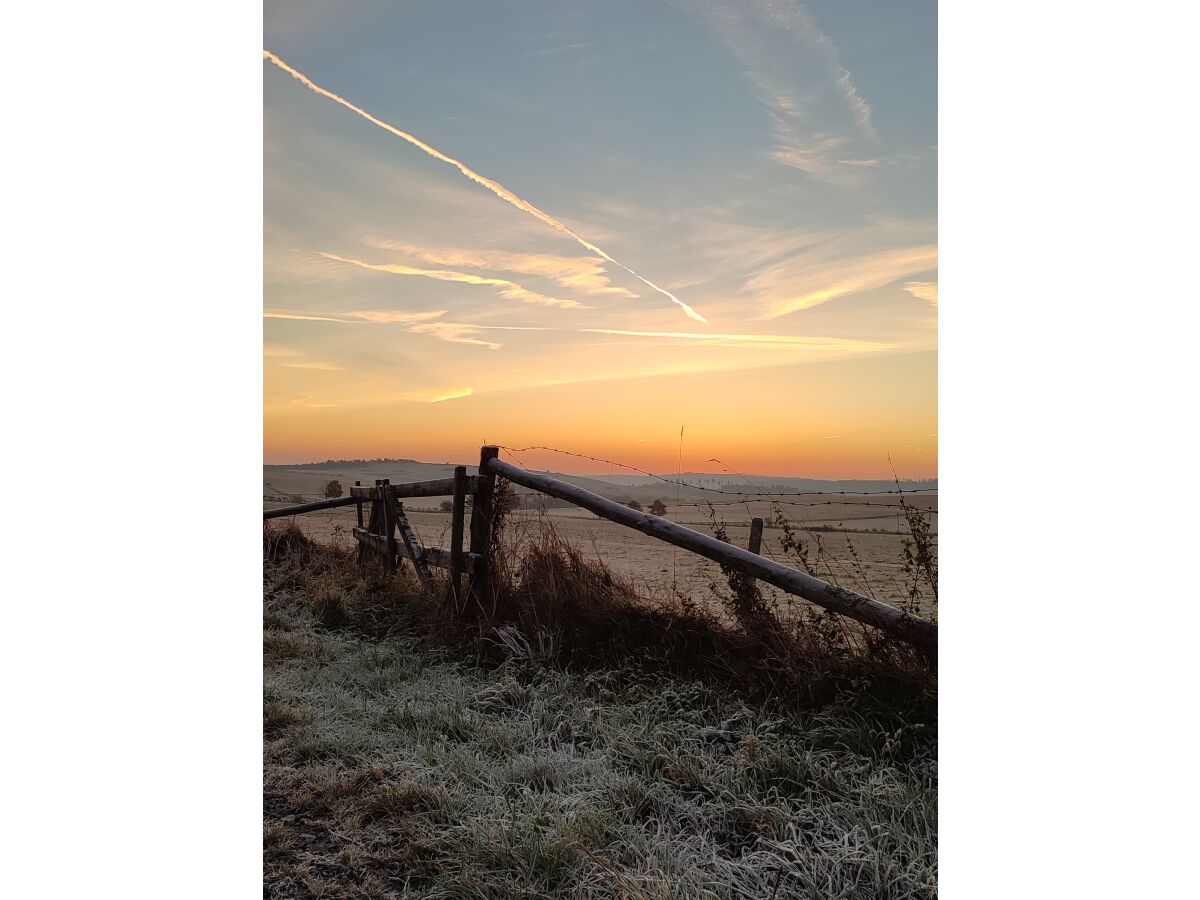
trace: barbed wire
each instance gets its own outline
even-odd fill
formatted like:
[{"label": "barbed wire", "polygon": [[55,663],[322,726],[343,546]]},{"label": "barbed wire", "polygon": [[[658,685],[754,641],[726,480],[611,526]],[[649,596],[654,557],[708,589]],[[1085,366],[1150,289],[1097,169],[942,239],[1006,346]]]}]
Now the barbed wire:
[{"label": "barbed wire", "polygon": [[543,446],[535,446],[516,448],[500,445],[495,446],[512,454],[523,452],[546,451],[620,467],[657,480],[667,484],[679,485],[710,493],[748,497],[779,497],[812,495],[865,496],[937,492],[939,488],[917,488],[890,490],[856,491],[807,491],[803,490],[790,492],[736,491],[695,485],[679,479],[672,479],[631,465],[608,459],[558,448]]},{"label": "barbed wire", "polygon": [[[864,501],[836,501],[832,500],[807,502],[770,499],[763,502],[792,507],[839,506],[865,506],[869,507],[903,509],[934,514],[938,513],[938,509],[915,506],[910,504]],[[750,501],[736,500],[734,501],[709,501],[683,502],[677,503],[675,507],[738,506]]]}]

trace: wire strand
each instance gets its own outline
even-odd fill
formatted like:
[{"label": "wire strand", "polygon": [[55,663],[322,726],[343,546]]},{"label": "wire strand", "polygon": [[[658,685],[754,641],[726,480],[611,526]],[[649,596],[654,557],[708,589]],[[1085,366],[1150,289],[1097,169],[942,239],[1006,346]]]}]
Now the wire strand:
[{"label": "wire strand", "polygon": [[668,484],[674,484],[709,493],[738,496],[782,497],[815,495],[832,496],[871,496],[889,494],[936,493],[939,488],[913,488],[901,490],[851,491],[803,491],[786,492],[748,491],[734,491],[691,484],[685,481],[669,478],[634,466],[609,459],[547,446],[533,446],[516,448],[503,445],[496,445],[501,449],[514,453],[540,451],[551,452],[583,459],[623,468]]}]

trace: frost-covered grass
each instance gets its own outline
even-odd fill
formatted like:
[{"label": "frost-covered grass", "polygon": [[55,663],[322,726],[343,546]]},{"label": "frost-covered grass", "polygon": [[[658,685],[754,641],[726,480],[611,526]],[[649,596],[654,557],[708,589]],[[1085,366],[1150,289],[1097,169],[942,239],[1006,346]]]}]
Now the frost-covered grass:
[{"label": "frost-covered grass", "polygon": [[784,714],[744,703],[717,686],[652,672],[629,661],[574,671],[537,663],[529,653],[482,664],[471,652],[439,650],[412,637],[371,638],[352,628],[330,629],[312,614],[322,608],[301,586],[275,584],[265,600],[265,757],[264,852],[267,897],[858,898],[932,897],[936,895],[936,768],[934,727],[908,721],[904,713],[848,695],[806,713]]}]

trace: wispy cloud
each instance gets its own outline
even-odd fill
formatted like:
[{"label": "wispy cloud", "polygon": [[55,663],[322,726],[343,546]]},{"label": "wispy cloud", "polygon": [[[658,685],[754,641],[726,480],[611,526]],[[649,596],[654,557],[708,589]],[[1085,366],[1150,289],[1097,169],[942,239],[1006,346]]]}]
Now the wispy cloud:
[{"label": "wispy cloud", "polygon": [[376,324],[401,324],[427,321],[432,319],[436,319],[446,314],[447,310],[440,310],[419,312],[384,310],[359,310],[345,313],[345,315]]},{"label": "wispy cloud", "polygon": [[304,314],[268,309],[264,309],[263,314],[263,318],[274,319],[305,321],[313,321],[332,322],[344,324],[365,324],[361,321],[327,316],[321,316]]},{"label": "wispy cloud", "polygon": [[503,326],[467,323],[450,323],[439,322],[411,326],[408,330],[413,332],[434,334],[442,339],[481,344],[495,348],[502,346],[477,339],[474,335],[488,331],[556,332],[566,334],[591,334],[688,342],[719,346],[761,349],[779,349],[869,352],[891,349],[892,345],[871,341],[829,337],[768,334],[650,331],[624,329],[586,328],[556,328],[541,326]]},{"label": "wispy cloud", "polygon": [[332,363],[317,361],[312,362],[294,363],[286,363],[282,364],[285,368],[304,369],[327,371],[343,371],[343,367],[337,365]]},{"label": "wispy cloud", "polygon": [[636,294],[623,288],[612,286],[604,267],[604,261],[597,257],[569,257],[547,254],[536,254],[446,247],[440,248],[428,247],[372,238],[365,241],[369,245],[414,257],[428,264],[472,268],[499,270],[548,278],[568,288],[582,293],[637,298]]},{"label": "wispy cloud", "polygon": [[903,286],[906,291],[916,298],[932,303],[936,308],[938,305],[938,286],[937,282],[921,282],[906,282]]},{"label": "wispy cloud", "polygon": [[571,334],[590,334],[663,340],[744,349],[777,349],[848,352],[875,352],[890,349],[892,345],[878,342],[831,337],[732,333],[649,331],[620,329],[584,328],[550,328],[539,326],[500,326],[458,323],[433,323],[409,328],[414,332],[435,334],[444,340],[457,340],[468,343],[480,343],[496,349],[502,346],[473,338],[478,333],[490,330],[552,332]]},{"label": "wispy cloud", "polygon": [[532,291],[512,281],[481,276],[451,270],[437,269],[426,269],[397,264],[382,264],[370,263],[325,252],[320,252],[323,257],[359,267],[364,269],[397,275],[423,277],[443,281],[495,287],[507,298],[539,305],[575,309],[587,308],[575,300],[552,297]]},{"label": "wispy cloud", "polygon": [[935,244],[924,244],[835,259],[822,259],[803,256],[766,270],[749,280],[747,287],[759,295],[765,306],[764,318],[774,318],[864,291],[884,286],[909,276],[930,270],[937,265],[937,248]]},{"label": "wispy cloud", "polygon": [[438,403],[471,396],[474,393],[471,387],[457,389],[428,399],[424,402],[434,403]]},{"label": "wispy cloud", "polygon": [[[824,181],[843,181],[855,176],[843,166],[855,167],[853,162],[838,158],[854,135],[814,125],[813,108],[820,99],[815,92],[797,96],[792,86],[798,82],[796,67],[816,63],[828,94],[835,91],[854,117],[854,131],[874,143],[879,139],[871,119],[872,108],[858,92],[851,74],[842,63],[837,46],[802,5],[788,0],[675,0],[707,21],[738,63],[770,117],[776,143],[769,155],[775,160]],[[797,54],[798,43],[804,48]]]},{"label": "wispy cloud", "polygon": [[413,333],[433,335],[442,341],[483,346],[496,351],[502,347],[501,343],[481,339],[474,336],[479,334],[481,327],[466,324],[452,323],[427,323],[410,326],[407,330]]},{"label": "wispy cloud", "polygon": [[[493,350],[501,349],[502,344],[476,337],[483,329],[508,330],[554,330],[550,329],[518,326],[478,326],[469,324],[428,321],[444,315],[446,311],[414,312],[383,310],[358,310],[344,313],[347,318],[328,316],[295,314],[282,311],[264,311],[264,318],[291,319],[305,321],[356,324],[396,325],[406,332],[433,336],[442,341],[483,346]],[[301,368],[322,368],[325,364],[295,364],[288,367]]]},{"label": "wispy cloud", "polygon": [[[263,318],[287,320],[325,322],[344,324],[393,323],[405,323],[425,321],[438,318],[446,314],[447,310],[423,311],[368,310],[346,312],[337,316],[306,314],[284,310],[264,309]],[[269,348],[264,351],[265,355],[283,356],[300,355],[298,351],[294,351],[287,348]]]},{"label": "wispy cloud", "polygon": [[783,116],[772,114],[777,145],[769,154],[771,158],[780,163],[799,170],[822,180],[832,180],[843,174],[833,162],[833,158],[841,149],[845,142],[842,138],[818,132],[810,135],[801,135],[798,129]]},{"label": "wispy cloud", "polygon": [[661,332],[607,329],[579,329],[584,332],[610,335],[673,339],[714,343],[729,347],[748,346],[799,349],[874,351],[889,349],[890,345],[876,342],[837,338],[802,336],[758,334],[722,334],[687,332]]},{"label": "wispy cloud", "polygon": [[702,315],[672,293],[639,274],[578,234],[567,225],[520,197],[497,182],[478,173],[462,162],[439,151],[423,141],[379,119],[347,100],[321,87],[273,53],[264,48],[262,57],[290,75],[312,91],[347,108],[381,128],[417,147],[434,158],[458,169],[463,175],[512,205],[574,240],[586,249],[621,268],[677,305],[691,318],[703,323],[707,321]]},{"label": "wispy cloud", "polygon": [[858,93],[851,74],[842,63],[839,50],[833,40],[819,28],[815,19],[805,7],[791,0],[757,0],[756,4],[774,26],[787,30],[818,51],[825,57],[841,94],[854,115],[857,126],[863,135],[877,141],[878,135],[871,121],[872,109],[865,99]]}]

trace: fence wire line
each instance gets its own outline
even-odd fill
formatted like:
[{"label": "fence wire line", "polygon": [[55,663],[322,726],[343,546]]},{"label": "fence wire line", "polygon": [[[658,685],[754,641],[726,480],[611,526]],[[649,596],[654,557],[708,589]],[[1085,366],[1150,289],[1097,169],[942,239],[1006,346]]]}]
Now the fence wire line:
[{"label": "fence wire line", "polygon": [[546,451],[620,467],[668,484],[680,485],[705,492],[743,497],[780,497],[813,495],[862,496],[937,492],[939,488],[917,488],[890,490],[860,491],[796,491],[790,492],[734,491],[695,485],[679,479],[671,479],[631,465],[608,459],[558,448],[543,446],[534,446],[515,448],[502,445],[496,445],[501,449],[513,454],[521,452]]},{"label": "fence wire line", "polygon": [[[882,508],[907,509],[918,512],[937,514],[939,510],[930,508],[920,507],[909,504],[862,501],[792,501],[776,499],[763,501],[776,505],[795,507],[841,506],[862,506]],[[694,502],[678,502],[677,507],[737,506],[749,502],[753,502],[753,494],[750,500]]]},{"label": "fence wire line", "polygon": [[[937,515],[940,510],[907,504],[864,501],[849,501],[843,502],[831,500],[823,501],[793,501],[773,499],[766,501],[774,505],[792,507],[853,506],[896,509],[905,509],[917,512]],[[730,500],[726,501],[690,501],[676,503],[674,508],[704,508],[708,506],[719,507],[740,506],[753,501],[747,500]],[[408,506],[409,511],[432,512],[441,511],[433,508]],[[264,498],[263,502],[287,505],[292,501]]]}]

